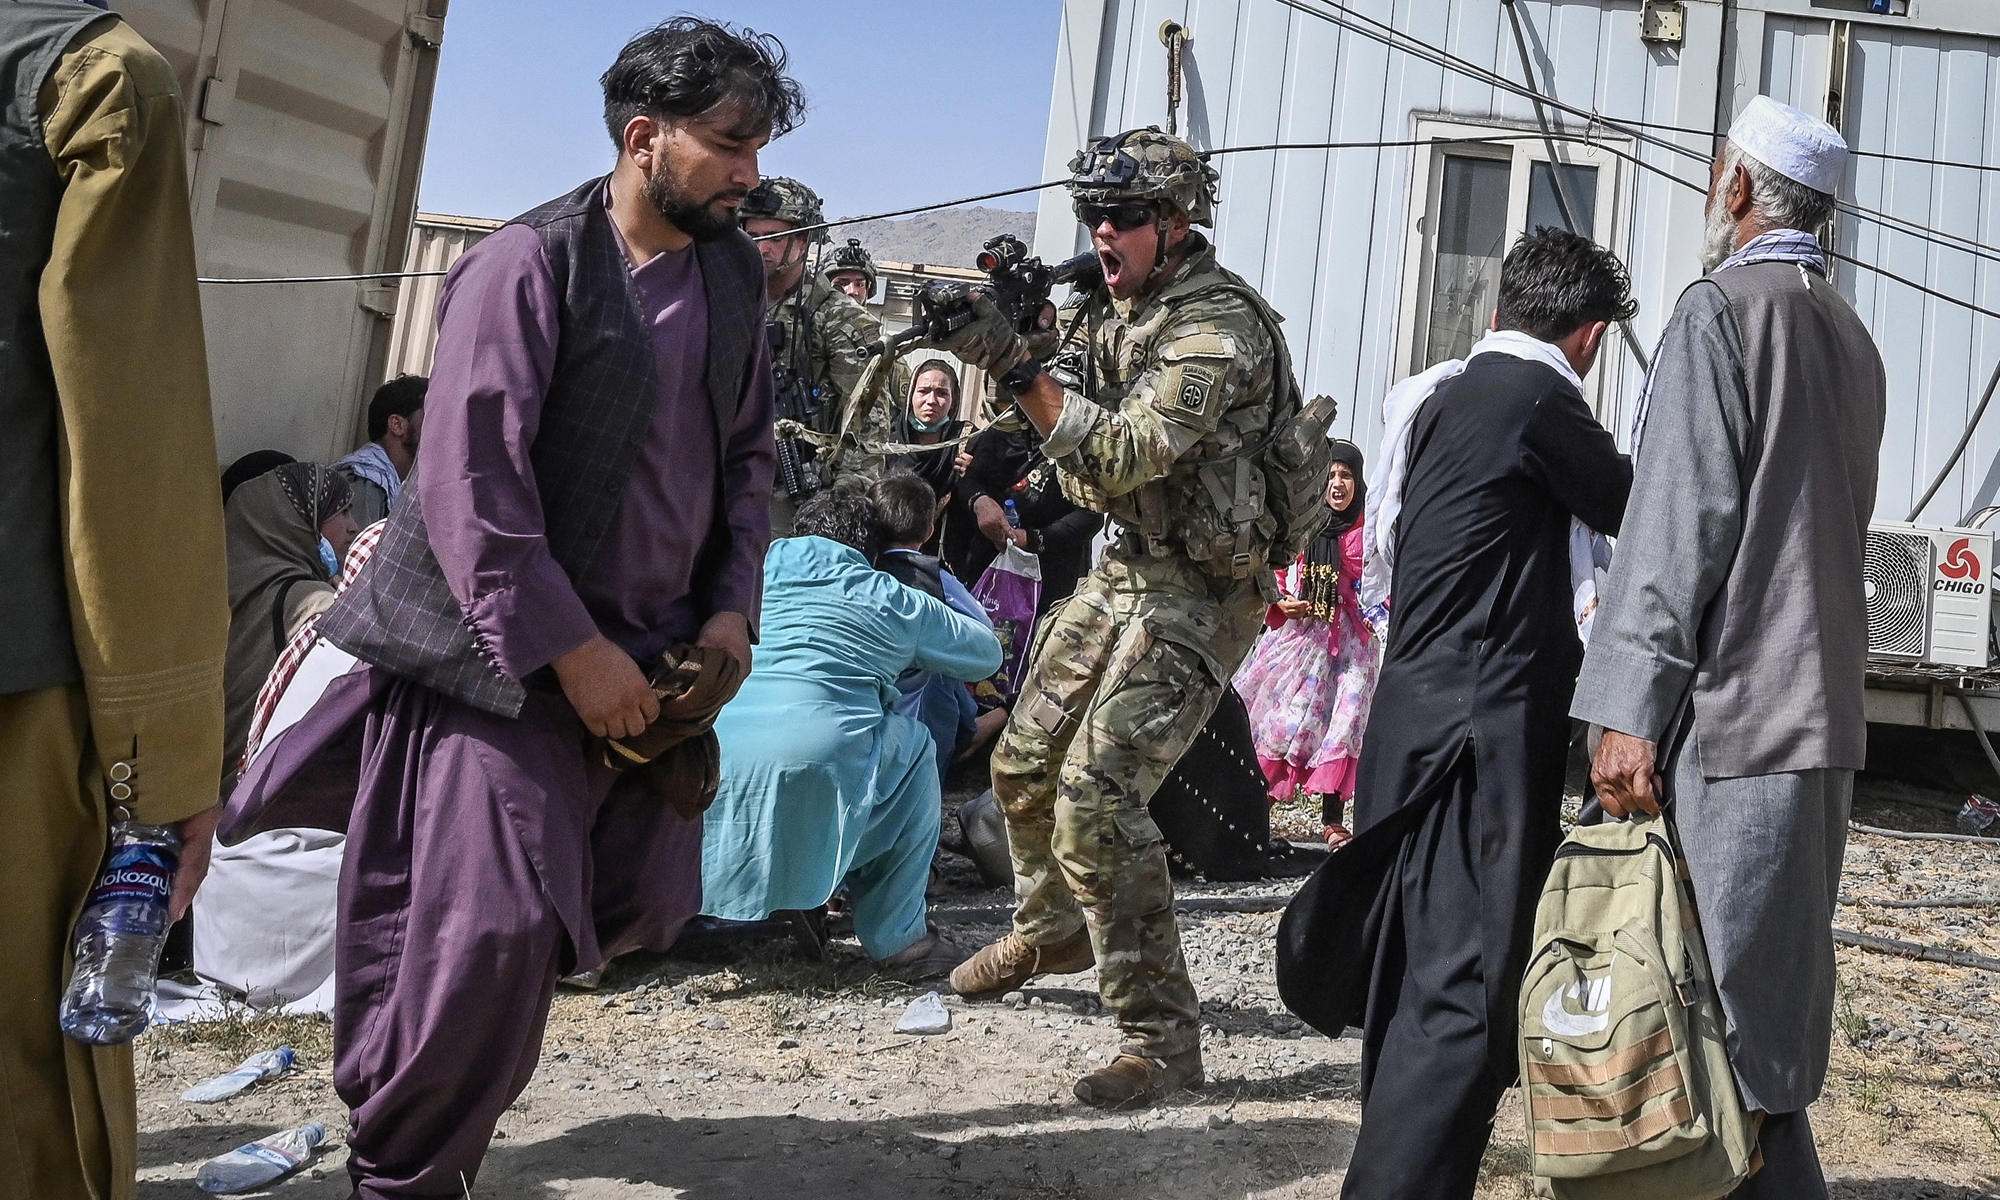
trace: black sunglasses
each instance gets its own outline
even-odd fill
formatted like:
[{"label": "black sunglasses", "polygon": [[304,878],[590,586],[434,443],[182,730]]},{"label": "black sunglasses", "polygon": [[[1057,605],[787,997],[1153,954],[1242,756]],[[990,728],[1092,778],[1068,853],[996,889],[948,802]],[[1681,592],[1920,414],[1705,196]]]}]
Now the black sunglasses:
[{"label": "black sunglasses", "polygon": [[1108,220],[1115,231],[1122,232],[1131,231],[1154,223],[1157,219],[1158,211],[1155,205],[1143,203],[1128,203],[1113,206],[1093,205],[1083,205],[1076,211],[1080,220],[1087,228],[1094,229]]}]

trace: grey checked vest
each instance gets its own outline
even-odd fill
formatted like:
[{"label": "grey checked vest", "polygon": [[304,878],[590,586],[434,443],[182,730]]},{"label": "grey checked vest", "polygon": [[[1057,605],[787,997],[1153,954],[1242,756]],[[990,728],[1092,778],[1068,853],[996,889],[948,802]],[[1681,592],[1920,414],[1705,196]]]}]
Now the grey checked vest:
[{"label": "grey checked vest", "polygon": [[0,602],[0,695],[78,682],[80,676],[69,615],[58,501],[56,430],[58,398],[44,335],[38,297],[42,273],[50,258],[62,185],[44,137],[39,94],[65,52],[88,25],[113,18],[77,0],[0,0],[0,431]]},{"label": "grey checked vest", "polygon": [[[544,513],[546,535],[553,557],[572,579],[579,577],[599,552],[659,403],[653,349],[633,288],[630,269],[605,207],[605,180],[599,178],[510,222],[534,229],[542,239],[560,297],[557,356],[536,439],[529,452]],[[526,699],[525,685],[505,672],[465,617],[430,547],[414,472],[368,566],[319,622],[321,636],[361,659],[490,713],[517,717]],[[764,265],[750,240],[739,233],[696,247],[708,308],[707,392],[715,411],[718,456],[735,417],[762,325]],[[714,562],[727,528],[719,520],[701,561]]]}]

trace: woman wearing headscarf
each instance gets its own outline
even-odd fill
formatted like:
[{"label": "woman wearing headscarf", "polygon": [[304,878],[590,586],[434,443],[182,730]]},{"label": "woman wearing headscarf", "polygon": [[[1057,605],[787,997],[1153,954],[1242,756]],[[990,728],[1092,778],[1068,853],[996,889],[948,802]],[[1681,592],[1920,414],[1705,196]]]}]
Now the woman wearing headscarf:
[{"label": "woman wearing headscarf", "polygon": [[317,463],[289,463],[239,485],[225,506],[231,616],[225,672],[225,785],[234,780],[242,758],[257,695],[281,651],[301,624],[332,604],[340,562],[357,531],[351,516],[351,490],[344,476]]},{"label": "woman wearing headscarf", "polygon": [[[920,362],[912,376],[909,395],[894,432],[894,441],[908,445],[945,445],[956,441],[968,423],[958,418],[961,382],[957,370],[946,360],[934,358]],[[923,547],[923,553],[936,555],[948,530],[963,537],[963,531],[953,528],[969,524],[960,518],[965,509],[959,499],[959,481],[970,459],[963,444],[948,448],[887,456],[884,475],[903,470],[917,475],[931,486],[939,507],[932,536]]]},{"label": "woman wearing headscarf", "polygon": [[1297,790],[1321,796],[1328,844],[1337,848],[1351,837],[1341,818],[1344,799],[1351,797],[1379,663],[1371,623],[1363,616],[1357,589],[1362,567],[1366,488],[1361,450],[1349,441],[1336,441],[1325,497],[1333,518],[1303,554],[1278,577],[1284,597],[1270,608],[1267,632],[1238,673],[1234,685],[1248,706],[1257,754],[1275,799],[1289,799]]}]

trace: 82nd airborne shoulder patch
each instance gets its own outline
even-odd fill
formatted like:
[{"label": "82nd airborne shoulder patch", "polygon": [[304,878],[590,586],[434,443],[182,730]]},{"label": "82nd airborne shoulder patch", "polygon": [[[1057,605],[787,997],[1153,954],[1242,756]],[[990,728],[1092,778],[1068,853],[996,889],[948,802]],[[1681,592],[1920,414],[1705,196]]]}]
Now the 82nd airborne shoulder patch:
[{"label": "82nd airborne shoulder patch", "polygon": [[1204,415],[1207,403],[1216,381],[1214,373],[1204,367],[1190,366],[1182,370],[1182,382],[1175,402],[1179,409],[1197,415]]}]

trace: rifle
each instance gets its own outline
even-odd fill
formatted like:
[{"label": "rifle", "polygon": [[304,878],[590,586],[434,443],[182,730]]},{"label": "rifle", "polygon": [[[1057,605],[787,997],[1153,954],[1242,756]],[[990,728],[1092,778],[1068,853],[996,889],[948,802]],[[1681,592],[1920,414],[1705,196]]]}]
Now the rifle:
[{"label": "rifle", "polygon": [[1085,252],[1051,267],[1029,254],[1026,246],[1012,234],[1002,234],[986,242],[975,263],[988,277],[982,286],[938,279],[924,283],[916,297],[916,313],[912,326],[891,338],[877,341],[861,350],[862,359],[885,353],[898,357],[919,342],[938,344],[973,320],[972,301],[975,286],[992,300],[1020,334],[1036,333],[1041,315],[1055,285],[1070,284],[1083,291],[1093,290],[1102,283],[1101,261],[1095,251]]},{"label": "rifle", "polygon": [[[810,384],[793,369],[794,363],[779,364],[774,360],[776,415],[779,419],[792,420],[809,429],[818,429],[823,406]],[[801,503],[819,490],[820,478],[814,463],[815,449],[795,438],[780,438],[777,442],[777,484],[794,503]],[[784,338],[781,328],[775,324],[767,324],[767,335],[776,358]]]}]

